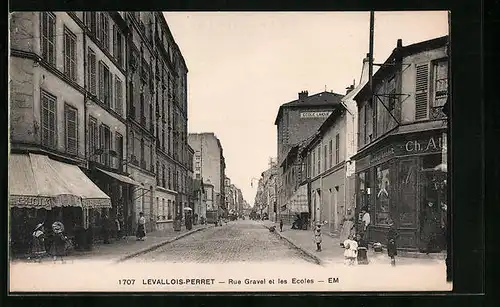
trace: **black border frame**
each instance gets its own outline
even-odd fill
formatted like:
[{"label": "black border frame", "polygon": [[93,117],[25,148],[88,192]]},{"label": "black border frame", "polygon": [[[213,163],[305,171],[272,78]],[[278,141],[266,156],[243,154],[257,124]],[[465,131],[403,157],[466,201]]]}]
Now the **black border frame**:
[{"label": "black border frame", "polygon": [[[237,3],[224,0],[206,2],[196,1],[165,1],[157,0],[137,3],[113,0],[92,3],[84,0],[60,1],[17,0],[10,2],[9,11],[22,10],[110,10],[118,7],[122,10],[139,10],[190,11],[199,10],[222,11],[268,11],[321,11],[334,10],[338,11],[397,10],[451,10],[452,80],[453,102],[450,107],[451,114],[450,127],[451,133],[449,150],[453,151],[452,157],[449,161],[452,178],[451,186],[454,202],[449,211],[452,216],[453,250],[450,254],[453,259],[453,292],[448,294],[431,292],[411,293],[271,293],[262,294],[246,293],[241,298],[250,303],[256,303],[255,296],[267,296],[270,302],[277,303],[275,295],[284,296],[283,303],[314,304],[326,304],[326,296],[336,296],[341,304],[356,302],[367,304],[379,303],[385,306],[392,306],[397,302],[410,305],[414,302],[420,306],[435,301],[450,303],[461,303],[475,305],[481,302],[485,288],[485,254],[484,213],[483,208],[485,179],[485,167],[483,157],[485,146],[484,124],[483,75],[483,34],[482,30],[484,9],[482,1],[425,0],[389,1],[378,3],[375,7],[362,1],[316,1],[290,2],[272,1],[260,2],[247,0]],[[214,302],[214,296],[239,295],[233,292],[229,293],[199,293],[195,294],[183,293],[88,293],[62,294],[73,298],[91,295],[97,296],[102,303],[108,303],[112,300],[108,295],[136,295],[132,298],[126,298],[126,304],[148,304],[150,299],[143,296],[169,297],[171,303],[186,304],[193,304],[193,297],[184,299],[179,296],[205,296],[196,301],[199,306]],[[31,302],[41,305],[64,303],[55,297],[21,297],[9,296],[9,301],[16,301],[16,307],[20,301]],[[98,303],[94,298],[86,297],[73,300],[85,305]],[[7,234],[7,215],[2,215],[2,230]],[[0,113],[7,125],[7,103],[4,103],[6,110]],[[5,250],[2,254],[2,263],[8,266]],[[240,297],[232,297],[228,300],[235,305]],[[3,180],[7,189],[7,176],[4,172]],[[8,19],[2,18],[0,22],[7,25]],[[8,34],[3,45],[8,46]],[[8,102],[8,87],[4,92]],[[4,52],[8,54],[8,48],[3,48]],[[5,199],[9,192],[5,189]],[[7,81],[0,84],[8,85]],[[2,239],[7,240],[6,234]]]}]

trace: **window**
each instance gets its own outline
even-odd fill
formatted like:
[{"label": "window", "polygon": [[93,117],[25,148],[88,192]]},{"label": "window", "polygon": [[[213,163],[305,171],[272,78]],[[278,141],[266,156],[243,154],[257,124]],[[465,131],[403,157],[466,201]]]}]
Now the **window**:
[{"label": "window", "polygon": [[433,81],[432,88],[433,86],[432,94],[433,98],[431,112],[431,118],[434,119],[438,118],[442,118],[446,116],[442,111],[442,109],[448,98],[448,64],[447,60],[440,60],[433,63],[433,76],[432,74]]},{"label": "window", "polygon": [[416,65],[416,76],[415,99],[415,119],[417,120],[426,119],[428,115],[428,84],[429,66],[426,62],[426,64]]},{"label": "window", "polygon": [[95,95],[97,94],[96,81],[96,73],[97,75],[96,68],[96,55],[94,51],[90,48],[88,48],[88,69],[87,74],[88,74],[87,78],[90,92]]},{"label": "window", "polygon": [[335,139],[335,164],[338,164],[340,161],[340,156],[339,152],[340,144],[340,139],[339,134],[336,134]]},{"label": "window", "polygon": [[56,64],[55,50],[56,48],[56,17],[54,13],[48,12],[42,12],[40,17],[42,18],[40,23],[41,27],[40,31],[41,35],[41,54],[42,58],[52,65]]},{"label": "window", "polygon": [[323,161],[324,167],[325,172],[328,168],[328,152],[327,145],[324,145],[324,163]]},{"label": "window", "polygon": [[76,70],[76,36],[68,28],[64,27],[64,71],[65,75],[71,79],[71,80],[76,81],[77,77]]},{"label": "window", "polygon": [[321,146],[318,146],[317,149],[317,159],[318,157],[317,164],[317,174],[320,174],[322,172],[321,167]]},{"label": "window", "polygon": [[93,35],[97,35],[98,31],[98,19],[97,12],[85,12],[86,20],[86,24],[89,28],[91,32]]},{"label": "window", "polygon": [[159,203],[159,197],[156,197],[156,201],[157,215],[157,220],[160,220],[161,218],[161,213]]},{"label": "window", "polygon": [[165,188],[167,188],[166,179],[166,170],[165,165],[162,165],[162,186]]},{"label": "window", "polygon": [[141,123],[144,127],[145,125],[145,113],[144,92],[141,91],[140,96],[140,105],[141,111],[140,109],[141,119]]},{"label": "window", "polygon": [[333,146],[332,144],[333,140],[330,140],[329,143],[329,167],[331,168],[333,166],[332,163]]},{"label": "window", "polygon": [[171,174],[172,176],[171,172],[171,168],[169,166],[168,171],[168,188],[170,189],[172,188],[171,183]]},{"label": "window", "polygon": [[130,134],[131,153],[132,157],[131,160],[135,160],[136,156],[135,158],[135,136],[133,131],[131,131]]},{"label": "window", "polygon": [[357,192],[358,206],[360,210],[368,210],[372,215],[372,205],[371,196],[373,192],[373,189],[369,170],[368,170],[358,173],[357,178],[358,194]]},{"label": "window", "polygon": [[67,153],[76,155],[78,151],[78,113],[77,109],[65,104],[65,123],[66,151]]},{"label": "window", "polygon": [[115,79],[115,97],[116,103],[115,101],[116,112],[122,116],[123,114],[123,83],[117,76]]},{"label": "window", "polygon": [[315,166],[316,164],[316,153],[315,149],[312,153],[312,176],[313,178],[316,174]]},{"label": "window", "polygon": [[89,156],[90,156],[89,160],[95,161],[96,159],[96,155],[94,154],[98,146],[98,136],[97,119],[91,116],[89,116],[89,129],[88,133],[89,141]]},{"label": "window", "polygon": [[172,219],[172,204],[171,200],[168,200],[168,215],[167,219],[170,220]]},{"label": "window", "polygon": [[140,142],[141,149],[140,147],[141,153],[140,151],[141,164],[142,164],[145,158],[145,150],[144,139],[141,139],[141,144]]},{"label": "window", "polygon": [[108,17],[106,12],[102,12],[100,13],[99,24],[99,29],[98,38],[101,42],[103,45],[104,49],[108,50],[109,48],[109,22]]},{"label": "window", "polygon": [[390,197],[392,196],[392,192],[390,184],[390,172],[389,165],[385,164],[376,168],[376,179],[375,202],[375,223],[379,225],[388,225],[390,217]]},{"label": "window", "polygon": [[117,169],[121,170],[122,169],[123,161],[123,136],[119,133],[117,132],[115,135],[115,148],[117,155],[117,160],[116,158],[117,164]]},{"label": "window", "polygon": [[124,57],[123,50],[124,50],[123,43],[123,36],[116,25],[113,25],[113,55],[121,67],[122,66],[123,66],[124,61]]},{"label": "window", "polygon": [[108,126],[104,124],[101,124],[99,129],[100,131],[100,149],[104,150],[103,151],[101,155],[101,160],[100,162],[106,166],[110,166],[110,156],[109,152],[111,148],[111,132]]},{"label": "window", "polygon": [[57,117],[56,106],[57,102],[56,97],[42,90],[41,93],[41,107],[42,113],[41,117],[42,137],[42,145],[47,147],[54,148],[57,146],[57,135],[56,131]]},{"label": "window", "polygon": [[110,107],[111,97],[111,89],[112,87],[111,82],[111,78],[110,74],[109,69],[101,60],[99,63],[99,98],[106,106]]},{"label": "window", "polygon": [[399,173],[401,177],[399,181],[400,185],[400,196],[401,194],[400,202],[398,205],[399,221],[401,226],[412,226],[416,224],[416,198],[417,192],[416,181],[417,177],[416,164],[414,160],[402,160],[399,166],[400,170]]},{"label": "window", "polygon": [[165,220],[167,215],[166,216],[165,199],[162,199],[162,219]]}]

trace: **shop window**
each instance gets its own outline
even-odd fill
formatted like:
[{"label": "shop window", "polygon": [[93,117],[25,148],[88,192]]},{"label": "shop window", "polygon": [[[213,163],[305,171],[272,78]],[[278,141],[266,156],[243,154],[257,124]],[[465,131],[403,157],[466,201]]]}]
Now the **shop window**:
[{"label": "shop window", "polygon": [[392,197],[391,190],[390,169],[388,164],[376,167],[376,178],[375,201],[375,223],[378,225],[388,225],[390,217],[390,198]]},{"label": "shop window", "polygon": [[400,225],[403,226],[414,226],[416,222],[416,198],[417,192],[416,183],[417,175],[416,168],[416,164],[415,160],[405,160],[400,162],[399,174],[400,192],[400,200],[398,208]]},{"label": "shop window", "polygon": [[370,213],[373,209],[371,201],[371,197],[373,190],[372,184],[370,179],[370,175],[369,170],[359,173],[357,177],[358,185],[358,206],[360,210],[367,209]]}]

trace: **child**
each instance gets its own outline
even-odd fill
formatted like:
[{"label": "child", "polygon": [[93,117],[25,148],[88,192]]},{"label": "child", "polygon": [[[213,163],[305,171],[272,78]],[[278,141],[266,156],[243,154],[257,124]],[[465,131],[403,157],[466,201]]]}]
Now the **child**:
[{"label": "child", "polygon": [[280,232],[284,231],[283,230],[283,221],[284,220],[280,219]]},{"label": "child", "polygon": [[31,256],[35,262],[41,262],[41,258],[42,258],[46,255],[45,240],[45,232],[43,223],[41,223],[37,225],[32,234],[32,236],[33,242],[32,240]]},{"label": "child", "polygon": [[314,241],[316,244],[317,248],[317,252],[320,252],[321,250],[322,235],[321,232],[321,224],[318,222],[315,227],[314,234]]},{"label": "child", "polygon": [[54,235],[54,239],[52,243],[52,249],[51,253],[53,257],[53,260],[56,261],[58,256],[62,262],[64,263],[64,258],[63,258],[66,254],[66,245],[68,238],[65,236],[64,231],[64,225],[60,222],[57,221],[53,223],[52,228]]},{"label": "child", "polygon": [[395,257],[397,254],[397,247],[396,240],[398,236],[398,234],[394,223],[391,219],[389,222],[390,228],[387,235],[387,241],[388,239],[387,246],[388,255],[391,259],[391,265],[394,266],[396,265]]},{"label": "child", "polygon": [[362,233],[361,233],[357,235],[358,248],[357,259],[358,264],[368,264],[369,262],[367,258],[368,243],[367,242],[364,238],[364,234]]},{"label": "child", "polygon": [[347,240],[344,241],[344,249],[345,247],[344,255],[346,264],[350,265],[354,265],[357,256],[357,252],[358,244],[357,242],[353,240],[353,235],[350,235]]}]

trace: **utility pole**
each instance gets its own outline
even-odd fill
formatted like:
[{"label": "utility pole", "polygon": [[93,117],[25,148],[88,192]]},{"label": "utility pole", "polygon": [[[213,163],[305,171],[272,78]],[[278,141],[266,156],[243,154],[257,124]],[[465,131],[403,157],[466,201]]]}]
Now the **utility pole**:
[{"label": "utility pole", "polygon": [[369,45],[369,79],[370,99],[370,103],[374,102],[373,101],[373,55],[374,35],[374,11],[370,11],[370,24]]}]

